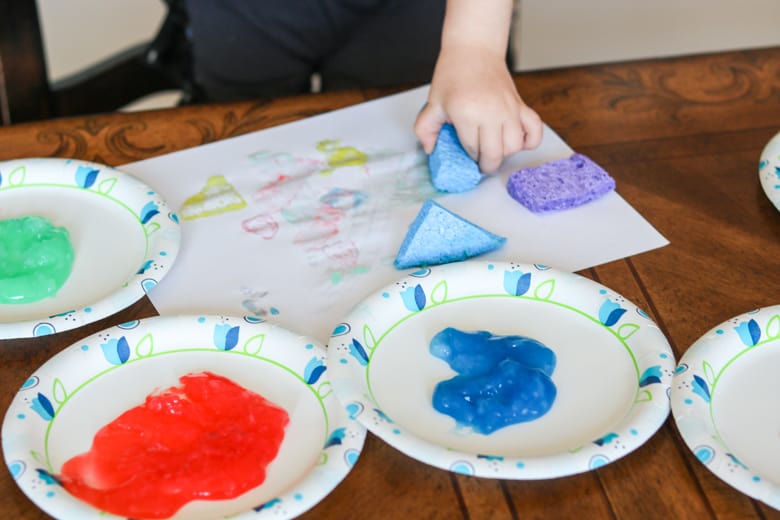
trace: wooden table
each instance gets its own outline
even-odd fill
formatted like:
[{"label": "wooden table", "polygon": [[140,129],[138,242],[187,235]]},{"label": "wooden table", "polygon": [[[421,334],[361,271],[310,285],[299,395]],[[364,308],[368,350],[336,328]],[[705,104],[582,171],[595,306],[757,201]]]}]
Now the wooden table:
[{"label": "wooden table", "polygon": [[[669,246],[587,270],[580,274],[605,284],[649,312],[671,343],[678,359],[695,340],[712,327],[747,310],[780,303],[780,215],[758,185],[757,164],[762,147],[780,128],[780,48],[771,49],[527,73],[516,77],[521,94],[573,148],[594,158],[616,178],[619,193],[672,242]],[[448,518],[499,519],[505,518],[780,519],[780,513],[736,491],[709,472],[688,450],[670,418],[646,444],[623,459],[586,474],[545,481],[506,481],[472,478],[436,469],[414,461],[370,435],[357,466],[334,492],[304,516],[308,518]],[[112,114],[0,127],[0,160],[29,156],[71,157],[117,165],[253,131],[354,104],[388,92],[351,91],[342,93],[126,114]],[[149,302],[144,300],[119,314],[90,325],[51,337],[0,341],[0,411],[4,414],[16,390],[40,364],[78,339],[115,324],[157,314]],[[47,518],[20,492],[7,471],[0,471],[0,519]]]}]

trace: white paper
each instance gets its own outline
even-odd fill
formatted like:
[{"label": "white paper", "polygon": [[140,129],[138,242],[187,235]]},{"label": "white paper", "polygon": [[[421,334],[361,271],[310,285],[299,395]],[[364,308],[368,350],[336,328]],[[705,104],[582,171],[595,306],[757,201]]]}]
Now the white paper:
[{"label": "white paper", "polygon": [[[504,189],[510,172],[569,156],[573,150],[546,126],[541,147],[506,158],[499,172],[486,178],[476,189],[466,193],[439,195],[430,184],[426,159],[412,131],[413,122],[427,95],[425,87],[246,135],[126,165],[120,168],[152,185],[182,217],[192,209],[182,206],[187,199],[200,192],[210,178],[221,176],[244,201],[245,207],[189,220],[182,219],[182,247],[171,271],[148,295],[161,315],[185,313],[259,316],[326,344],[332,330],[360,300],[405,275],[391,265],[409,226],[426,198],[436,197],[438,204],[490,231],[508,238],[503,248],[479,258],[544,264],[568,271],[576,271],[666,245],[668,241],[615,192],[580,208],[542,215],[532,213],[512,199]],[[336,147],[343,147],[341,159],[361,164],[328,167],[327,159]],[[208,200],[209,206],[231,198]]]}]

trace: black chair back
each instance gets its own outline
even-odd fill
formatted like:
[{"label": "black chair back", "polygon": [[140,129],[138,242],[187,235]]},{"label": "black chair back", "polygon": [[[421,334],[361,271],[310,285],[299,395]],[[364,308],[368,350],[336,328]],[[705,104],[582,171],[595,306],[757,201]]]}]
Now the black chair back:
[{"label": "black chair back", "polygon": [[189,45],[187,37],[187,17],[183,0],[164,0],[167,5],[167,14],[155,38],[151,41],[123,51],[91,67],[55,83],[50,82],[47,73],[41,27],[35,0],[0,0],[0,122],[4,125],[51,118],[113,111],[148,94],[165,90],[182,90],[181,103],[190,103],[197,99],[196,89],[192,81]]}]

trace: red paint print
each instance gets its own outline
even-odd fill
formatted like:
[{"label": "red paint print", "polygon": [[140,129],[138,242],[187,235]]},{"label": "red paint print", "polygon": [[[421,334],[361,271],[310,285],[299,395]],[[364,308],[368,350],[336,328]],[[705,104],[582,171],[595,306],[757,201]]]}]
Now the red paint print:
[{"label": "red paint print", "polygon": [[244,388],[224,377],[208,372],[181,376],[180,385],[148,396],[143,404],[128,410],[98,431],[89,452],[73,457],[64,464],[59,480],[68,492],[102,510],[125,517],[157,519],[170,517],[189,501],[232,499],[261,484],[265,480],[267,465],[277,456],[289,418],[287,412],[259,395]]}]

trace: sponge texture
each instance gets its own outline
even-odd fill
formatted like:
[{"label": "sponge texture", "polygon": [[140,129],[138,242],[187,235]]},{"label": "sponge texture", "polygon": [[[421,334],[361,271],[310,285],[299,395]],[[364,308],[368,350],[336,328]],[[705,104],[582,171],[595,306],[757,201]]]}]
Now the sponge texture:
[{"label": "sponge texture", "polygon": [[506,238],[494,234],[454,214],[431,200],[426,200],[414,221],[413,221],[394,261],[394,266],[398,269],[434,265],[459,261],[497,249],[505,243]]},{"label": "sponge texture", "polygon": [[428,159],[432,183],[437,190],[455,193],[465,192],[475,188],[483,177],[476,162],[467,153],[462,146],[458,138],[454,127],[450,124],[444,124],[441,129],[434,149]]},{"label": "sponge texture", "polygon": [[512,197],[530,210],[539,213],[574,208],[600,198],[615,188],[615,181],[606,171],[585,155],[575,153],[569,158],[550,162],[534,167],[520,170],[510,175],[507,184],[507,190]]}]

